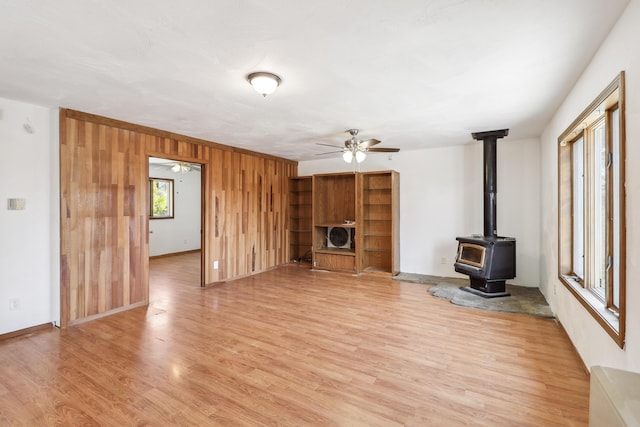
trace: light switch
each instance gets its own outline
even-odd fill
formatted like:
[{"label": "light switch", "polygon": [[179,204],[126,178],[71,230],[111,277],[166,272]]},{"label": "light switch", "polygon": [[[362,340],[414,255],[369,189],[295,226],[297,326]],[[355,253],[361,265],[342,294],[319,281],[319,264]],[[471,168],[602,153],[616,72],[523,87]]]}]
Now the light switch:
[{"label": "light switch", "polygon": [[26,207],[26,199],[20,198],[11,198],[7,200],[7,209],[10,210],[24,210]]}]

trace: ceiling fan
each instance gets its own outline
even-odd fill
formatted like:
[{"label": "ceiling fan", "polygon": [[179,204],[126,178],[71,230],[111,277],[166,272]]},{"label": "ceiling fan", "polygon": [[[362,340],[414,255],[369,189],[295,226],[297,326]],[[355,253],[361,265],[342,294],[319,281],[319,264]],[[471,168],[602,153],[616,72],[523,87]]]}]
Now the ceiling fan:
[{"label": "ceiling fan", "polygon": [[196,170],[200,170],[200,166],[187,162],[179,161],[169,168],[175,173],[186,173],[192,170],[192,169]]},{"label": "ceiling fan", "polygon": [[166,159],[150,157],[149,159],[149,163],[169,168],[172,172],[185,174],[192,170],[197,171],[201,171],[201,166],[200,164],[181,161],[177,161]]},{"label": "ceiling fan", "polygon": [[322,155],[334,153],[342,153],[343,159],[345,162],[350,163],[355,159],[357,163],[361,163],[365,158],[367,152],[399,152],[399,148],[388,148],[372,147],[382,142],[380,140],[376,139],[361,140],[357,138],[359,131],[358,129],[350,129],[346,131],[352,136],[344,142],[344,147],[330,144],[318,143],[318,145],[340,148],[341,150],[322,153],[317,154]]}]

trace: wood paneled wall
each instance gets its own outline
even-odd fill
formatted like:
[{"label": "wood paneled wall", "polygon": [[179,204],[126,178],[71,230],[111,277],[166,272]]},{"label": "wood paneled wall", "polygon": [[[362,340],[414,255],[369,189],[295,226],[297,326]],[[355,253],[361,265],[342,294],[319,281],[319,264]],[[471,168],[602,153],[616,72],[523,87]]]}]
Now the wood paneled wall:
[{"label": "wood paneled wall", "polygon": [[[60,152],[61,220],[61,325],[66,326],[91,317],[148,303],[148,155],[202,163],[203,243],[203,278],[205,283],[227,280],[263,271],[288,262],[287,195],[288,177],[297,175],[297,163],[288,160],[71,110],[61,110],[60,118],[61,148]],[[213,269],[213,261],[218,261],[219,269]]]}]

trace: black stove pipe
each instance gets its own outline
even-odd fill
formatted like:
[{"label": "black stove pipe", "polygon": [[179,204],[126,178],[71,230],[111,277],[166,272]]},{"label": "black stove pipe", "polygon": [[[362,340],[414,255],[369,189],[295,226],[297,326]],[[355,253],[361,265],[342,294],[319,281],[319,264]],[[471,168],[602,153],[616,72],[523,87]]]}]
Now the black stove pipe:
[{"label": "black stove pipe", "polygon": [[497,139],[507,136],[509,131],[508,129],[472,133],[472,137],[476,140],[483,140],[483,146],[484,187],[484,237],[486,237],[494,239],[498,237],[497,231],[496,208],[497,182],[497,152],[496,147]]}]

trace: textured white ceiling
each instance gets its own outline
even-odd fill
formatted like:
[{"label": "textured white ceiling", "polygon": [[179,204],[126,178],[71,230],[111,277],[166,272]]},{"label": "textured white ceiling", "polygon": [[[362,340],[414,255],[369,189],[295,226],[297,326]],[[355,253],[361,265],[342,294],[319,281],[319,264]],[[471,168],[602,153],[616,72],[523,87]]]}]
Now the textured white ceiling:
[{"label": "textured white ceiling", "polygon": [[[317,142],[342,145],[348,128],[361,128],[360,137],[382,139],[381,147],[398,147],[404,150],[469,143],[470,132],[510,128],[510,139],[538,136],[629,1],[625,0],[329,0],[321,1],[267,0],[113,0],[0,0],[0,96],[48,106],[70,108],[296,160],[319,158],[315,154],[328,151]],[[273,71],[283,79],[277,92],[264,98],[250,88],[245,75],[255,71]]]}]

